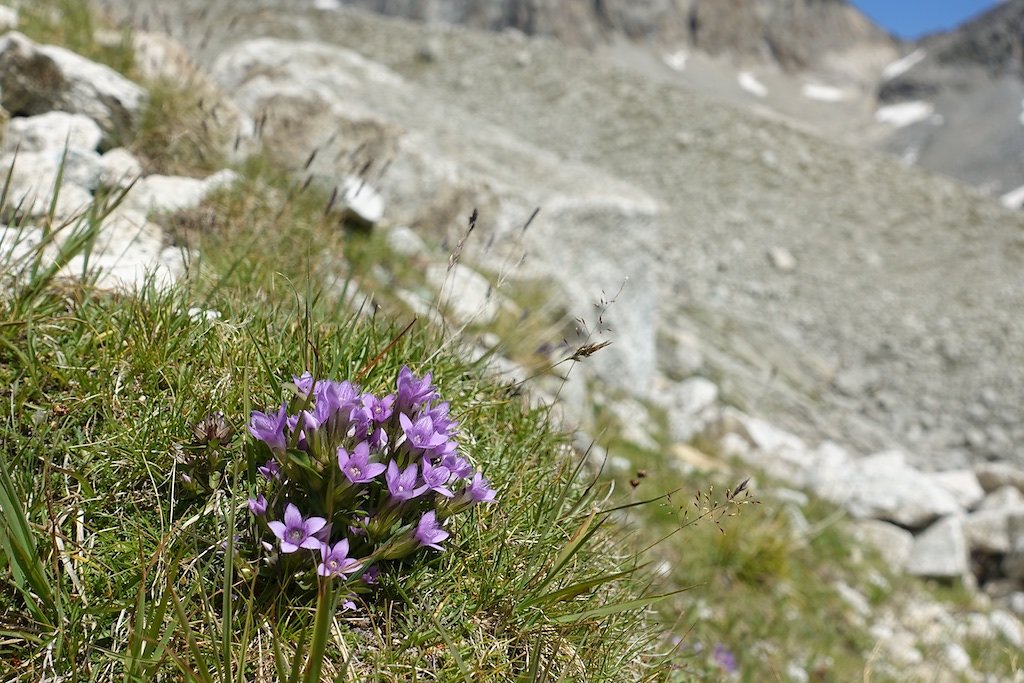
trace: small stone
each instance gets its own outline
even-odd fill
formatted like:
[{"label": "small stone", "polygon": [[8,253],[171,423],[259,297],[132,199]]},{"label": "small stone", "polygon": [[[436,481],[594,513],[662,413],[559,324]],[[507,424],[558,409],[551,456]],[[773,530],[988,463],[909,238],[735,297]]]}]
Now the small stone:
[{"label": "small stone", "polygon": [[421,62],[431,63],[439,61],[443,54],[443,47],[440,38],[435,35],[428,35],[420,44],[415,55]]},{"label": "small stone", "polygon": [[784,273],[788,273],[794,271],[797,265],[797,261],[793,254],[786,248],[776,246],[769,249],[768,254],[768,259],[772,266],[777,270]]},{"label": "small stone", "polygon": [[410,257],[421,256],[427,254],[427,246],[423,239],[413,230],[406,226],[396,226],[386,232],[386,240],[388,245],[392,251],[401,256]]},{"label": "small stone", "polygon": [[99,185],[111,188],[126,188],[142,176],[143,169],[138,159],[125,148],[114,148],[103,154],[100,159],[100,168]]},{"label": "small stone", "polygon": [[1003,486],[1012,486],[1024,492],[1024,471],[1010,464],[1001,462],[985,462],[976,464],[974,470],[979,482],[987,493]]},{"label": "small stone", "polygon": [[985,495],[985,491],[981,486],[975,473],[971,470],[964,469],[962,470],[951,470],[932,473],[931,478],[945,490],[950,493],[960,506],[966,510],[972,509],[981,502]]},{"label": "small stone", "polygon": [[236,181],[239,175],[229,170],[222,170],[204,179],[159,175],[149,175],[137,182],[128,193],[124,203],[125,207],[144,213],[154,212],[159,213],[171,213],[197,207],[209,194]]},{"label": "small stone", "polygon": [[869,602],[864,595],[844,582],[840,581],[834,585],[835,590],[845,603],[858,615],[865,618],[871,615],[871,607]]},{"label": "small stone", "polygon": [[1019,489],[1013,486],[1006,485],[998,488],[990,492],[983,500],[978,507],[979,510],[996,510],[1004,508],[1010,508],[1024,505],[1024,493]]},{"label": "small stone", "polygon": [[340,197],[348,212],[348,217],[356,223],[364,227],[371,227],[377,224],[382,220],[384,212],[384,204],[382,196],[378,191],[363,180],[356,177],[348,177],[340,187]]},{"label": "small stone", "polygon": [[914,537],[912,533],[894,524],[879,520],[866,519],[855,522],[853,529],[854,536],[860,540],[869,543],[875,548],[892,571],[897,572],[902,571],[910,556],[914,545]]},{"label": "small stone", "polygon": [[455,263],[451,269],[445,264],[431,264],[426,271],[426,279],[437,292],[440,299],[442,312],[461,323],[476,322],[482,324],[492,323],[501,310],[501,297],[486,278],[476,271],[461,263]]},{"label": "small stone", "polygon": [[968,547],[961,520],[955,516],[947,516],[936,522],[915,538],[914,545],[905,567],[906,571],[912,575],[933,578],[962,578],[969,573]]},{"label": "small stone", "polygon": [[1005,610],[999,609],[992,612],[989,618],[990,622],[996,631],[1012,645],[1017,648],[1024,648],[1024,627],[1018,619],[1012,614]]},{"label": "small stone", "polygon": [[1024,616],[1024,592],[1020,591],[1014,591],[1006,600],[1006,604],[1009,609],[1018,616]]},{"label": "small stone", "polygon": [[969,655],[963,647],[957,643],[948,643],[944,649],[944,657],[947,663],[953,671],[960,673],[964,673],[970,670],[971,666],[971,659]]},{"label": "small stone", "polygon": [[1004,554],[1010,551],[1010,540],[1008,528],[1008,520],[1011,510],[1006,508],[998,509],[980,510],[966,516],[964,523],[964,529],[971,551],[993,554]]},{"label": "small stone", "polygon": [[790,662],[787,664],[786,671],[787,680],[791,683],[809,683],[810,677],[806,670],[796,662]]}]

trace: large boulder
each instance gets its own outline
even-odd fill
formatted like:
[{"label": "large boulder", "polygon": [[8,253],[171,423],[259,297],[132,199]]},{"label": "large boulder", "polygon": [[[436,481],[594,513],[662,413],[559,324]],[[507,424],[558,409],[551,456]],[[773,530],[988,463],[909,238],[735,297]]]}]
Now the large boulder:
[{"label": "large boulder", "polygon": [[19,32],[10,32],[0,37],[0,104],[14,116],[28,116],[47,113],[54,110],[82,114],[94,120],[103,131],[108,141],[134,128],[147,97],[145,90],[107,66],[99,64],[61,47],[36,44]]}]

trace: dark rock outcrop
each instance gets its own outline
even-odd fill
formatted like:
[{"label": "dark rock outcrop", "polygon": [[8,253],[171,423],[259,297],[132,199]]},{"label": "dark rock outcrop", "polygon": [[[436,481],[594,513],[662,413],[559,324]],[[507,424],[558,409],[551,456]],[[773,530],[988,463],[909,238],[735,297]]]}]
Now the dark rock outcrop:
[{"label": "dark rock outcrop", "polygon": [[668,45],[689,44],[712,54],[728,54],[774,61],[787,68],[802,68],[812,64],[827,52],[839,51],[868,42],[889,40],[884,33],[844,0],[502,0],[343,0],[343,4],[387,15],[422,21],[458,24],[488,30],[516,29],[530,35],[550,36],[572,45],[593,47],[619,37],[641,42],[648,41]]}]

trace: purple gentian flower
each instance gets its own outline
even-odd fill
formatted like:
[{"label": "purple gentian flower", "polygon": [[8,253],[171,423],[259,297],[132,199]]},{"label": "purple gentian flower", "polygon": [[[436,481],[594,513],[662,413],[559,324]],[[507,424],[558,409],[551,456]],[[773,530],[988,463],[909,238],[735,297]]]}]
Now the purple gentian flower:
[{"label": "purple gentian flower", "polygon": [[284,522],[278,521],[271,521],[267,524],[280,541],[281,551],[285,553],[292,553],[300,548],[318,549],[322,543],[313,536],[326,525],[326,519],[318,517],[303,518],[295,504],[288,503],[284,515]]},{"label": "purple gentian flower", "polygon": [[355,602],[351,599],[345,599],[341,605],[343,611],[357,610],[357,606]]},{"label": "purple gentian flower", "polygon": [[458,422],[451,420],[449,414],[450,404],[447,402],[443,402],[436,405],[424,412],[420,413],[420,417],[426,416],[431,418],[433,425],[435,431],[452,437],[457,431]]},{"label": "purple gentian flower", "polygon": [[388,436],[386,431],[381,428],[377,428],[368,438],[369,445],[376,450],[381,451],[388,445]]},{"label": "purple gentian flower", "polygon": [[307,396],[309,395],[313,388],[315,383],[313,376],[308,370],[300,376],[293,376],[293,381],[300,393]]},{"label": "purple gentian flower", "polygon": [[723,644],[716,644],[713,650],[712,658],[717,666],[725,673],[734,673],[738,671],[738,667],[733,653],[727,649]]},{"label": "purple gentian flower", "polygon": [[379,566],[373,565],[366,570],[362,575],[363,582],[369,585],[374,585],[378,583],[380,572]]},{"label": "purple gentian flower", "polygon": [[421,417],[414,422],[404,413],[399,414],[399,420],[407,441],[412,449],[419,451],[430,451],[444,445],[448,440],[446,435],[435,432],[433,422],[429,416]]},{"label": "purple gentian flower", "polygon": [[451,475],[450,471],[442,465],[432,466],[427,458],[422,459],[422,477],[424,482],[429,489],[449,498],[453,497],[454,493],[446,487]]},{"label": "purple gentian flower", "polygon": [[317,384],[314,390],[316,400],[315,411],[317,417],[322,423],[337,415],[342,418],[346,426],[352,419],[352,413],[354,409],[360,407],[359,402],[360,395],[357,389],[349,381],[337,382],[325,380]]},{"label": "purple gentian flower", "polygon": [[348,557],[349,543],[347,539],[342,539],[332,547],[327,543],[320,544],[320,551],[322,560],[317,569],[317,573],[322,576],[343,576],[356,572],[360,567],[359,562],[353,558]]},{"label": "purple gentian flower", "polygon": [[386,468],[382,463],[369,463],[369,445],[365,442],[360,442],[354,449],[351,455],[343,448],[339,447],[337,453],[339,467],[349,481],[354,484],[369,482],[384,472]]},{"label": "purple gentian flower", "polygon": [[429,511],[423,515],[419,522],[414,536],[421,545],[433,548],[439,550],[445,550],[438,544],[449,537],[449,533],[440,528],[436,520],[436,515],[434,511]]},{"label": "purple gentian flower", "polygon": [[452,452],[444,455],[442,461],[442,465],[448,469],[455,477],[460,479],[468,477],[473,471],[473,467],[468,461]]},{"label": "purple gentian flower", "polygon": [[280,472],[278,463],[274,458],[270,458],[264,465],[257,468],[258,473],[268,480],[280,479]]},{"label": "purple gentian flower", "polygon": [[255,516],[263,516],[266,512],[268,503],[264,495],[260,494],[257,498],[248,498],[248,507],[251,513]]},{"label": "purple gentian flower", "polygon": [[248,431],[256,438],[264,442],[273,452],[284,452],[286,445],[284,430],[287,423],[287,406],[283,403],[276,414],[268,414],[257,411],[252,412]]},{"label": "purple gentian flower", "polygon": [[479,503],[485,503],[494,501],[496,495],[496,491],[490,487],[488,482],[480,472],[476,472],[473,477],[471,483],[466,487],[465,491],[474,502]]},{"label": "purple gentian flower", "polygon": [[303,450],[308,450],[308,442],[316,430],[320,428],[321,422],[313,412],[307,410],[303,410],[297,415],[291,416],[287,418],[287,423],[289,430],[293,433],[299,430],[300,434],[297,444],[297,447]]},{"label": "purple gentian flower", "polygon": [[395,500],[404,501],[420,496],[428,489],[428,485],[416,486],[418,476],[418,467],[416,463],[411,464],[401,473],[397,464],[393,459],[388,465],[385,477],[390,494]]},{"label": "purple gentian flower", "polygon": [[422,405],[438,397],[436,390],[431,384],[431,373],[427,373],[422,379],[417,379],[408,366],[403,366],[398,375],[397,384],[396,408],[403,412],[414,413]]},{"label": "purple gentian flower", "polygon": [[387,421],[393,413],[393,406],[396,400],[396,396],[391,394],[383,398],[378,398],[371,394],[364,394],[362,399],[363,405],[368,412],[372,420],[377,424],[381,424]]}]

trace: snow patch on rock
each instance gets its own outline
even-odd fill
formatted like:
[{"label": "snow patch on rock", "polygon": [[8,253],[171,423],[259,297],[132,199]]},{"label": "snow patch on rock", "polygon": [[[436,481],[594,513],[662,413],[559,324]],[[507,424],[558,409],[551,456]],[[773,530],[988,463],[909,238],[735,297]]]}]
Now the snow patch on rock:
[{"label": "snow patch on rock", "polygon": [[762,98],[767,96],[768,90],[766,86],[762,83],[750,72],[743,71],[739,73],[737,78],[739,86],[745,91],[758,97]]},{"label": "snow patch on rock", "polygon": [[1000,201],[1005,207],[1013,209],[1019,209],[1024,207],[1024,185],[1004,194],[1000,197]]},{"label": "snow patch on rock", "polygon": [[891,80],[905,73],[922,61],[926,57],[927,53],[925,49],[920,48],[902,58],[891,63],[884,67],[882,71],[882,76],[884,80]]},{"label": "snow patch on rock", "polygon": [[934,113],[934,105],[930,103],[921,101],[912,101],[881,107],[875,111],[875,118],[876,122],[897,127],[905,127],[930,118]]},{"label": "snow patch on rock", "polygon": [[663,55],[663,60],[667,66],[674,71],[681,72],[685,70],[689,56],[685,50],[679,50],[674,52]]},{"label": "snow patch on rock", "polygon": [[847,99],[847,95],[842,89],[832,86],[815,83],[805,83],[802,88],[802,94],[805,98],[818,101],[832,103],[840,102]]}]

